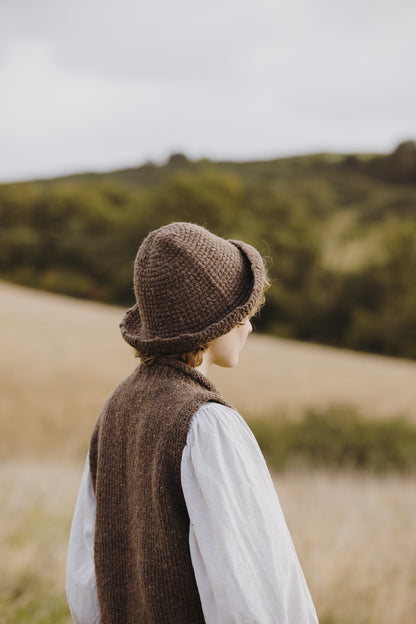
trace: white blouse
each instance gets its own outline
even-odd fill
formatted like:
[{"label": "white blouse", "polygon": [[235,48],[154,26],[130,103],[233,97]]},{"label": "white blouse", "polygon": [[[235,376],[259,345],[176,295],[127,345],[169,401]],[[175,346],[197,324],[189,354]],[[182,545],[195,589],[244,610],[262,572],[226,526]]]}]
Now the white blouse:
[{"label": "white blouse", "polygon": [[[237,412],[220,404],[210,402],[200,407],[192,419],[181,461],[181,483],[190,519],[189,541],[191,557],[206,624],[318,624],[317,615],[284,518],[276,492],[264,459],[252,432]],[[69,606],[75,624],[100,624],[94,565],[95,500],[87,458],[74,515],[68,548],[66,589]]]}]

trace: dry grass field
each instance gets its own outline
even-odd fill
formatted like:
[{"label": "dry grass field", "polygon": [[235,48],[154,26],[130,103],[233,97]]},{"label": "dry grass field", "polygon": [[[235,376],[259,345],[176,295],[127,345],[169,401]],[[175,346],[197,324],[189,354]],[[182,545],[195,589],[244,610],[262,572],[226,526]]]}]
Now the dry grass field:
[{"label": "dry grass field", "polygon": [[[416,610],[416,533],[413,525],[416,514],[415,480],[396,477],[380,478],[344,473],[339,474],[291,472],[276,477],[277,491],[320,617],[321,624],[412,624]],[[0,467],[0,539],[2,558],[0,577],[0,624],[16,624],[26,622],[33,624],[70,624],[64,592],[65,556],[71,517],[83,466],[52,461],[40,462],[20,460],[7,460]]]},{"label": "dry grass field", "polygon": [[[118,326],[124,310],[94,303],[80,301],[0,283],[0,406],[3,434],[0,438],[0,458],[13,456],[17,453],[38,457],[43,453],[69,459],[84,456],[93,423],[108,393],[137,363],[130,348],[121,338]],[[366,415],[380,418],[400,413],[416,422],[416,362],[362,354],[332,348],[261,336],[251,335],[242,353],[239,366],[234,370],[215,368],[213,378],[228,400],[243,413],[251,416],[267,414],[282,409],[295,415],[305,408],[340,403],[356,406]]]},{"label": "dry grass field", "polygon": [[[117,327],[123,310],[46,294],[0,283],[0,384],[1,435],[0,440],[0,545],[2,556],[0,579],[0,624],[27,622],[35,624],[69,624],[63,588],[66,547],[70,523],[91,429],[102,403],[115,384],[135,366],[131,351],[122,341]],[[291,471],[275,477],[279,496],[321,619],[321,624],[390,624],[414,622],[416,609],[416,533],[413,529],[416,513],[415,479],[395,476],[379,477],[344,472],[338,473]],[[229,400],[244,413],[256,416],[284,408],[296,417],[304,407],[344,403],[354,405],[371,418],[383,418],[400,412],[416,423],[416,363],[251,335],[237,370],[216,370],[215,380]]]}]

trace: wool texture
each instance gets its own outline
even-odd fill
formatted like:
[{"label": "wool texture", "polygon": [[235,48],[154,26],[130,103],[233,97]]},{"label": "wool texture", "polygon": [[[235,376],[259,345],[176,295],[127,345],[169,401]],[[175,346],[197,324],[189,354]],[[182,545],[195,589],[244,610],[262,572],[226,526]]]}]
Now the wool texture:
[{"label": "wool texture", "polygon": [[265,270],[262,257],[254,247],[241,241],[223,239],[194,223],[172,223],[150,233],[143,241],[137,254],[134,267],[134,286],[136,303],[125,315],[120,326],[123,338],[144,355],[184,353],[209,342],[226,333],[251,314],[262,294],[265,281]]},{"label": "wool texture", "polygon": [[213,401],[228,405],[210,381],[194,369],[180,361],[167,357],[158,359],[151,367],[140,366],[119,385],[107,401],[97,420],[90,444],[90,469],[96,498],[95,567],[102,624],[204,624],[204,618],[189,551],[189,536],[190,522],[181,486],[180,468],[182,455],[192,417],[202,404]]}]

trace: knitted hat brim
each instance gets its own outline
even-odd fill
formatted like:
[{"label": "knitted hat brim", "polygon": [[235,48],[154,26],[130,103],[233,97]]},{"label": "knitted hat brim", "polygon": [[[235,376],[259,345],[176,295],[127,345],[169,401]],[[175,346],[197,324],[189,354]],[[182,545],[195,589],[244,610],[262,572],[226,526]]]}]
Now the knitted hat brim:
[{"label": "knitted hat brim", "polygon": [[234,309],[228,314],[216,322],[195,333],[186,333],[172,337],[155,337],[149,338],[145,337],[140,316],[139,306],[137,303],[127,311],[120,325],[122,335],[128,344],[140,351],[142,355],[185,353],[206,344],[227,333],[240,322],[251,315],[257,304],[263,292],[265,280],[265,270],[262,258],[258,251],[252,246],[241,241],[229,240],[228,242],[236,246],[240,252],[248,261],[248,269],[252,272],[248,279],[252,279],[252,287],[249,296],[243,301],[236,301]]}]

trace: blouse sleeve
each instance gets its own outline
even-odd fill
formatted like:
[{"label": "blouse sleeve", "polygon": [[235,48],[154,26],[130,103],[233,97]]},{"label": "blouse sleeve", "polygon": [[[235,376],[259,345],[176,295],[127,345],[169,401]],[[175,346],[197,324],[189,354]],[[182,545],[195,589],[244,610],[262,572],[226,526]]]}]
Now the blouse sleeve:
[{"label": "blouse sleeve", "polygon": [[100,624],[100,614],[97,594],[94,559],[95,503],[95,499],[89,467],[89,460],[87,456],[72,523],[68,548],[66,574],[66,590],[67,598],[74,624]]},{"label": "blouse sleeve", "polygon": [[314,624],[318,622],[314,606],[289,533],[273,483],[263,457],[252,432],[238,413],[217,403],[207,403],[196,412],[191,423],[181,463],[181,482],[190,520],[189,542],[192,561],[206,624],[231,623],[248,624]]}]

